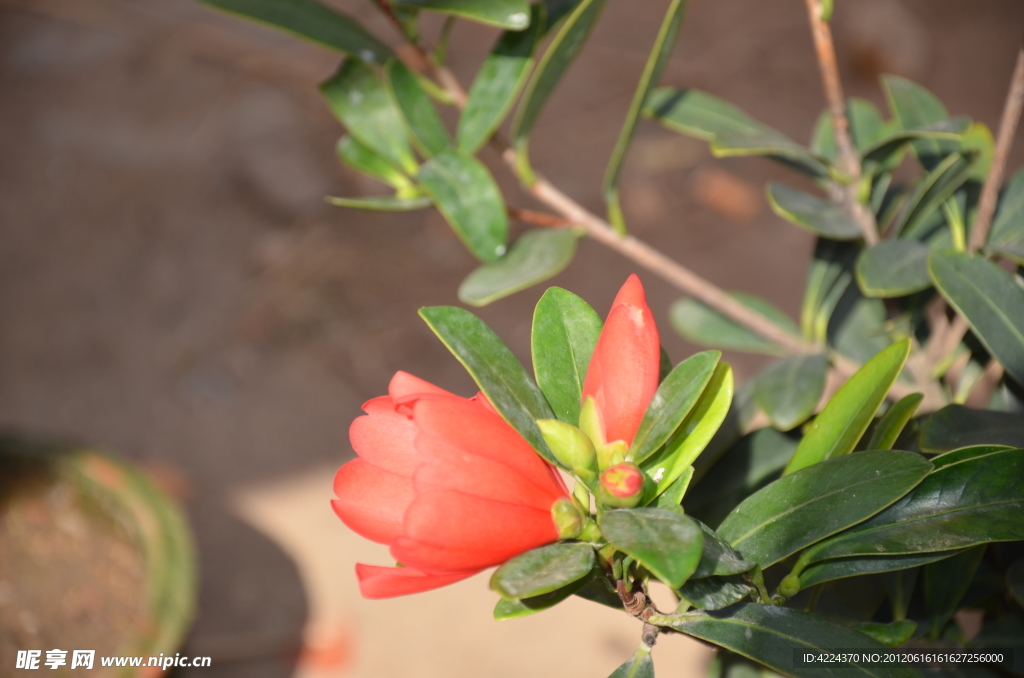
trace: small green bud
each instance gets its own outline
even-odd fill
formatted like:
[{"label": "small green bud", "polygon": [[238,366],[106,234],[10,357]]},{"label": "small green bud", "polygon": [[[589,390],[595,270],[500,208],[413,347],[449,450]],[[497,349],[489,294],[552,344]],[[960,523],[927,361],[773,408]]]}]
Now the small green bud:
[{"label": "small green bud", "polygon": [[575,539],[583,531],[584,519],[578,510],[573,500],[567,497],[561,497],[553,504],[551,511],[552,517],[559,534],[559,540]]},{"label": "small green bud", "polygon": [[801,581],[799,576],[794,574],[788,574],[780,583],[778,589],[778,593],[782,596],[789,598],[796,595],[801,590]]},{"label": "small green bud", "polygon": [[549,448],[556,459],[587,483],[591,483],[597,478],[597,456],[593,444],[588,436],[580,429],[567,423],[552,419],[544,419],[536,421]]},{"label": "small green bud", "polygon": [[631,463],[619,463],[610,467],[601,474],[596,494],[597,498],[603,505],[613,508],[631,508],[638,505],[644,493],[644,484],[645,474],[639,467]]},{"label": "small green bud", "polygon": [[625,441],[619,440],[613,442],[596,448],[597,458],[599,468],[603,470],[624,462],[629,449]]},{"label": "small green bud", "polygon": [[606,441],[604,437],[604,426],[601,414],[596,405],[596,402],[592,396],[588,396],[584,401],[581,410],[579,420],[579,427],[590,439],[595,447],[600,447],[605,445]]}]

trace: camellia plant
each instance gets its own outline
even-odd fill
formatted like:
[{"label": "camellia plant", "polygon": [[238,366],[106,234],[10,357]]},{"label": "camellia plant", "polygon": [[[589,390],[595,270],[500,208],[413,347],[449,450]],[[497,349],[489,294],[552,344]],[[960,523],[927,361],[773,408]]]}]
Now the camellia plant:
[{"label": "camellia plant", "polygon": [[[347,130],[336,148],[341,163],[394,189],[390,196],[329,198],[340,207],[390,211],[437,208],[480,265],[461,283],[460,300],[479,307],[543,281],[569,265],[580,237],[591,237],[676,286],[686,295],[669,310],[672,327],[690,341],[712,348],[675,364],[665,353],[638,277],[627,279],[604,322],[582,298],[551,287],[536,305],[532,334],[533,377],[480,318],[459,307],[424,308],[420,315],[471,374],[481,392],[467,400],[401,371],[352,425],[351,442],[358,456],[338,470],[333,509],[356,533],[389,546],[396,566],[358,565],[362,595],[378,599],[438,588],[492,567],[497,620],[534,614],[575,595],[630,614],[643,622],[638,651],[613,676],[652,676],[650,649],[660,633],[683,633],[717,645],[716,675],[737,678],[762,670],[797,676],[1024,675],[1011,649],[1024,647],[1024,285],[1024,170],[1001,184],[1024,98],[1024,50],[1020,51],[998,133],[965,117],[952,117],[932,93],[903,77],[883,76],[888,116],[866,100],[843,98],[830,31],[831,1],[805,0],[829,106],[804,146],[705,91],[657,85],[683,26],[686,1],[670,1],[609,162],[603,187],[607,218],[589,212],[541,176],[528,160],[531,131],[600,17],[606,0],[376,0],[402,44],[391,48],[349,16],[315,0],[205,0],[206,4],[276,26],[345,55],[337,73],[320,86],[327,105]],[[756,295],[727,292],[629,234],[617,183],[632,138],[643,117],[710,143],[714,156],[767,156],[813,181],[817,194],[774,182],[765,191],[774,213],[817,236],[798,323]],[[458,19],[503,29],[467,91],[444,65],[451,25]],[[489,143],[545,212],[511,207],[477,153]],[[768,354],[779,358],[739,390],[719,348]],[[448,15],[433,49],[425,48],[419,20],[424,12]],[[658,581],[675,594],[674,609],[657,609],[649,594]],[[955,648],[985,659],[966,670],[943,652]],[[454,135],[436,111],[439,105],[459,110]],[[510,219],[536,226],[509,243]]]}]

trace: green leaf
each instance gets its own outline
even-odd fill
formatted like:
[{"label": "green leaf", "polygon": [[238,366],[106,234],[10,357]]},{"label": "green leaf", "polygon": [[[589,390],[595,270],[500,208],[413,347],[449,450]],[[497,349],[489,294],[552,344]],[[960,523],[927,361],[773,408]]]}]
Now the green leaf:
[{"label": "green leaf", "polygon": [[1001,195],[996,213],[987,239],[990,247],[996,248],[1007,245],[1019,245],[1024,246],[1024,168],[1020,168],[1013,176],[1004,188]]},{"label": "green leaf", "polygon": [[692,409],[710,381],[716,366],[721,356],[721,352],[712,350],[696,354],[678,364],[659,386],[642,419],[627,457],[639,465],[660,448],[673,434]]},{"label": "green leaf", "polygon": [[[784,349],[737,323],[701,302],[691,298],[676,301],[670,309],[670,320],[674,329],[682,336],[693,343],[718,348],[773,355],[785,353]],[[786,314],[767,301],[757,296],[733,291],[730,296],[795,335],[799,335],[799,330]]]},{"label": "green leaf", "polygon": [[848,285],[836,303],[828,322],[826,334],[829,344],[840,353],[858,362],[865,363],[892,344],[887,331],[887,314],[884,302],[879,299],[862,297],[858,285]]},{"label": "green leaf", "polygon": [[886,298],[903,296],[925,290],[931,287],[932,283],[928,270],[928,256],[930,251],[928,245],[915,240],[904,239],[884,240],[869,248],[862,251],[856,265],[856,277],[864,296]]},{"label": "green leaf", "polygon": [[986,545],[982,544],[965,550],[951,557],[925,566],[923,591],[926,609],[931,617],[931,634],[936,638],[956,611],[971,582],[985,552]]},{"label": "green leaf", "polygon": [[717,157],[767,156],[816,179],[824,179],[830,175],[828,166],[824,160],[816,157],[806,148],[773,131],[771,133],[761,132],[727,132],[717,135],[710,147],[713,155]]},{"label": "green leaf", "polygon": [[726,517],[717,531],[745,558],[765,568],[797,551],[861,522],[892,504],[918,484],[933,467],[917,453],[890,450],[865,452],[822,461],[777,480],[747,498]]},{"label": "green leaf", "polygon": [[369,176],[391,186],[402,193],[411,193],[415,191],[415,187],[410,179],[386,159],[378,154],[349,135],[345,135],[338,142],[336,149],[337,155],[342,163],[358,172]]},{"label": "green leaf", "polygon": [[863,233],[858,223],[844,210],[839,205],[779,183],[768,183],[766,191],[770,206],[777,215],[818,236],[839,240],[854,240],[862,237]]},{"label": "green leaf", "polygon": [[940,560],[955,555],[959,551],[945,551],[932,553],[889,556],[868,556],[832,559],[811,565],[802,571],[799,576],[802,589],[833,580],[865,575],[899,571],[916,567]]},{"label": "green leaf", "polygon": [[511,30],[522,30],[528,27],[530,20],[530,8],[527,0],[391,0],[396,7],[424,9],[446,14],[476,22]]},{"label": "green leaf", "polygon": [[933,124],[917,128],[899,129],[894,130],[880,138],[862,150],[862,159],[864,164],[869,167],[889,164],[894,155],[908,143],[918,139],[930,139],[955,142],[960,140],[963,134],[971,125],[971,119],[963,116],[943,120]]},{"label": "green leaf", "polygon": [[504,598],[511,599],[531,598],[549,593],[582,579],[591,572],[596,561],[593,547],[586,543],[568,542],[552,544],[528,551],[507,561],[495,571],[490,580],[490,587]]},{"label": "green leaf", "polygon": [[396,212],[413,211],[430,207],[432,203],[431,199],[426,197],[412,198],[401,198],[394,196],[372,196],[356,198],[350,198],[330,196],[325,200],[330,204],[336,206],[363,210]]},{"label": "green leaf", "polygon": [[619,197],[619,181],[621,169],[640,116],[641,109],[653,86],[658,82],[676,43],[688,5],[687,0],[671,0],[642,73],[605,173],[602,189],[608,209],[609,221],[619,231],[625,232],[625,224]]},{"label": "green leaf", "polygon": [[884,673],[874,664],[841,663],[829,664],[826,670],[813,666],[795,666],[794,657],[805,652],[813,654],[834,652],[837,648],[854,648],[884,652],[886,648],[865,634],[817,615],[783,607],[750,603],[715,612],[696,612],[679,615],[653,615],[649,622],[659,625],[667,625],[678,631],[728,649],[788,675],[809,678],[832,676],[875,678],[914,678],[920,675],[909,665],[887,665]]},{"label": "green leaf", "polygon": [[[907,79],[892,75],[884,75],[882,79],[882,84],[887,96],[890,108],[904,130],[926,127],[945,121],[949,118],[948,112],[941,102],[930,91]],[[912,141],[912,148],[923,165],[930,170],[947,154],[956,150],[959,145],[955,142],[924,138]]]},{"label": "green leaf", "polygon": [[417,177],[455,232],[474,256],[485,262],[495,262],[505,253],[508,230],[508,218],[502,194],[487,168],[477,159],[450,152],[445,152],[437,155],[421,167]]},{"label": "green leaf", "polygon": [[484,306],[557,275],[572,261],[576,251],[577,237],[571,229],[540,228],[524,232],[512,246],[508,253],[495,262],[482,265],[471,273],[458,288],[459,300],[474,306]]},{"label": "green leaf", "polygon": [[456,135],[458,150],[467,155],[473,155],[489,140],[510,111],[515,99],[525,85],[534,63],[534,52],[545,29],[544,4],[533,5],[533,14],[529,28],[525,30],[504,32],[491,52],[481,66],[469,90],[466,105],[459,119]]},{"label": "green leaf", "polygon": [[912,554],[966,548],[990,541],[1024,540],[1024,522],[1021,518],[1021,508],[1024,503],[1024,450],[1009,450],[1000,453],[975,458],[938,468],[902,499],[869,520],[808,550],[801,558],[809,563],[831,558],[854,556]]},{"label": "green leaf", "polygon": [[924,177],[920,180],[891,227],[892,232],[908,238],[920,238],[927,235],[929,220],[944,203],[970,178],[975,157],[952,152],[940,162]]},{"label": "green leaf", "polygon": [[320,45],[363,60],[384,64],[393,54],[391,50],[363,28],[360,24],[345,14],[314,0],[199,0],[202,4],[264,23]]},{"label": "green leaf", "polygon": [[595,577],[574,594],[579,597],[618,610],[625,610],[621,600],[605,577]]},{"label": "green leaf", "polygon": [[711,576],[703,578],[690,578],[678,591],[681,596],[695,608],[703,610],[719,610],[739,602],[754,591],[755,587],[745,581],[741,576]]},{"label": "green leaf", "polygon": [[934,251],[929,258],[929,269],[937,288],[955,310],[968,321],[977,336],[989,351],[1003,366],[1008,374],[1024,385],[1024,288],[1019,279],[978,255],[952,251]]},{"label": "green leaf", "polygon": [[419,313],[433,331],[464,366],[498,413],[543,457],[553,464],[559,465],[548,449],[535,420],[553,418],[553,414],[543,396],[526,371],[507,346],[482,320],[464,309],[448,306],[422,308]]},{"label": "green leaf", "polygon": [[732,401],[734,388],[732,370],[728,364],[719,362],[696,404],[661,450],[644,460],[640,466],[656,484],[653,496],[666,492],[673,483],[684,475],[712,439],[727,415]]},{"label": "green leaf", "polygon": [[958,449],[935,456],[930,459],[936,469],[953,464],[983,456],[998,453],[1015,448],[1003,445],[978,445]]},{"label": "green leaf", "polygon": [[917,628],[917,622],[904,619],[886,624],[877,622],[867,622],[858,624],[854,627],[887,647],[897,647],[910,640]]},{"label": "green leaf", "polygon": [[448,150],[451,146],[451,140],[429,97],[421,87],[414,74],[401,62],[396,59],[388,62],[383,70],[384,81],[393,102],[400,112],[403,121],[411,139],[419,152],[425,157],[430,157]]},{"label": "green leaf", "polygon": [[923,399],[923,394],[915,393],[904,397],[890,407],[879,421],[866,448],[872,450],[887,450],[892,448],[901,433],[916,411]]},{"label": "green leaf", "polygon": [[561,288],[553,287],[547,290],[538,302],[534,313],[531,337],[531,352],[537,383],[558,418],[575,426],[579,423],[582,389],[589,363],[603,324],[597,313],[581,298]]},{"label": "green leaf", "polygon": [[1006,575],[1007,585],[1010,593],[1020,606],[1024,607],[1024,559],[1015,561],[1007,570]]},{"label": "green leaf", "polygon": [[819,116],[812,134],[812,138],[810,147],[812,152],[819,156],[828,160],[833,163],[838,156],[838,151],[835,138],[833,117],[829,111],[825,110]]},{"label": "green leaf", "polygon": [[664,492],[657,496],[657,500],[655,506],[658,508],[668,508],[681,510],[681,503],[684,496],[694,475],[694,466],[689,466]]},{"label": "green leaf", "polygon": [[885,399],[890,388],[902,370],[910,351],[910,340],[903,340],[881,352],[864,365],[841,387],[810,425],[783,475],[789,474],[824,460],[850,453],[867,429],[879,407]]},{"label": "green leaf", "polygon": [[860,249],[853,244],[819,237],[816,242],[813,258],[808,272],[800,318],[802,331],[806,340],[824,344],[826,338],[829,321],[834,310],[852,279],[852,269],[853,263]]},{"label": "green leaf", "polygon": [[923,428],[920,445],[921,451],[932,452],[943,452],[971,446],[987,444],[1007,445],[1013,447],[1024,447],[1024,423],[1019,413],[1010,413],[971,409],[962,405],[949,405],[933,414]]},{"label": "green leaf", "polygon": [[642,643],[634,655],[634,656],[614,671],[608,678],[655,678],[653,661],[651,657],[651,648]]},{"label": "green leaf", "polygon": [[873,145],[886,136],[886,126],[881,114],[878,109],[871,101],[856,97],[852,97],[847,100],[847,114],[849,121],[851,137],[857,150],[863,155]]},{"label": "green leaf", "polygon": [[527,86],[512,126],[511,134],[514,145],[522,156],[521,162],[526,163],[528,139],[539,117],[556,86],[584,45],[607,0],[582,0],[569,16],[552,41]]},{"label": "green leaf", "polygon": [[577,592],[589,583],[594,581],[593,570],[587,576],[553,591],[538,596],[519,599],[512,599],[500,598],[494,609],[493,615],[494,619],[500,621],[528,616],[555,606]]},{"label": "green leaf", "polygon": [[677,511],[655,508],[610,510],[599,517],[599,525],[606,539],[619,550],[633,557],[652,573],[672,588],[680,587],[695,570],[701,558],[703,535],[697,523]]},{"label": "green leaf", "polygon": [[320,91],[333,113],[355,139],[392,164],[411,174],[416,172],[418,165],[407,142],[400,114],[393,104],[382,82],[370,67],[357,59],[346,59],[333,77],[320,85]]},{"label": "green leaf", "polygon": [[797,356],[775,362],[763,371],[757,378],[755,385],[755,397],[759,405],[776,428],[783,431],[789,431],[806,421],[814,412],[824,390],[828,361],[824,354]]},{"label": "green leaf", "polygon": [[721,577],[739,574],[751,570],[756,564],[745,560],[716,532],[700,521],[695,521],[700,526],[704,538],[701,559],[695,571],[691,576],[691,581],[706,577]]}]

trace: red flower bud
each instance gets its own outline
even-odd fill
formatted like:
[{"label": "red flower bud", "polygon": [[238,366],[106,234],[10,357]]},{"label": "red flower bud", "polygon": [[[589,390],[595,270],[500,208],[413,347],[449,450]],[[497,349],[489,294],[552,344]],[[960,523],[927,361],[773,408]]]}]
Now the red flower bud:
[{"label": "red flower bud", "polygon": [[607,506],[619,508],[627,508],[636,506],[642,498],[645,478],[643,471],[634,464],[627,462],[613,465],[601,474],[598,491],[598,499]]}]

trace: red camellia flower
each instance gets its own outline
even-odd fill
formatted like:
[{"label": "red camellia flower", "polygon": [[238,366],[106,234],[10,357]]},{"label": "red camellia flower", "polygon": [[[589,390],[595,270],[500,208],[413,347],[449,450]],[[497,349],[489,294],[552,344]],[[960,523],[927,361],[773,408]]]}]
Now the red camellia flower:
[{"label": "red camellia flower", "polygon": [[621,440],[631,445],[645,413],[658,387],[660,366],[660,340],[653,314],[647,305],[643,286],[635,274],[629,277],[616,296],[593,353],[583,385],[582,400],[593,397],[603,428],[604,440],[609,443]]},{"label": "red camellia flower", "polygon": [[350,429],[350,440],[358,457],[342,466],[335,477],[333,509],[345,524],[364,537],[390,546],[390,553],[402,566],[386,567],[358,564],[356,570],[362,595],[367,598],[385,598],[437,588],[468,577],[526,551],[556,541],[560,535],[552,517],[552,504],[569,494],[556,470],[538,455],[524,439],[496,413],[482,394],[467,400],[406,373],[398,372],[390,382],[388,395],[372,399],[362,406],[367,415],[356,418]]}]

